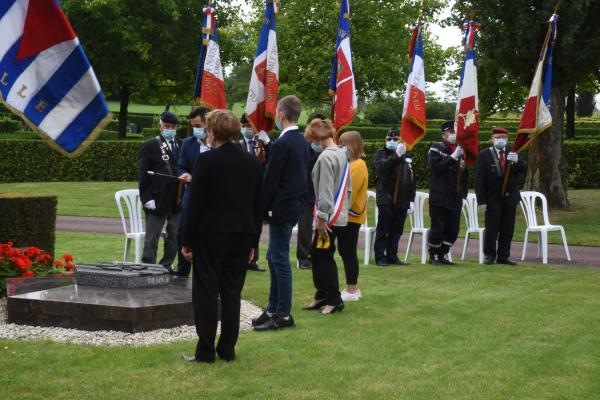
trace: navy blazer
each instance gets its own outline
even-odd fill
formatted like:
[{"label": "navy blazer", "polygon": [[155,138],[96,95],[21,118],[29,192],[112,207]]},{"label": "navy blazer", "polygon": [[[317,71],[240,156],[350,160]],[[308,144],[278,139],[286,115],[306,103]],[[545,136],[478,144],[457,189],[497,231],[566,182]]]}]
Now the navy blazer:
[{"label": "navy blazer", "polygon": [[311,156],[308,144],[299,130],[290,130],[274,142],[270,152],[264,180],[265,202],[265,217],[272,223],[280,223],[297,222],[300,216],[305,214],[306,202],[309,192],[310,181]]},{"label": "navy blazer", "polygon": [[180,176],[184,173],[192,174],[195,161],[200,153],[200,145],[196,137],[190,136],[183,140],[180,151],[179,162],[179,166],[177,172],[178,176]]}]

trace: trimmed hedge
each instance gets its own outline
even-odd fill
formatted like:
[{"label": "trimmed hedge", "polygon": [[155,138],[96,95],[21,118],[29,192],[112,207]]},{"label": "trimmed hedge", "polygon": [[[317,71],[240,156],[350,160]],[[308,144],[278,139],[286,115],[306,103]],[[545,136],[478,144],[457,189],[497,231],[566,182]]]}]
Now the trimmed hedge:
[{"label": "trimmed hedge", "polygon": [[0,132],[7,133],[13,133],[19,131],[22,127],[22,123],[13,119],[4,117],[5,118],[0,118]]},{"label": "trimmed hedge", "polygon": [[[95,141],[79,158],[69,159],[54,151],[42,140],[0,140],[0,170],[5,172],[0,177],[0,182],[73,181],[137,181],[139,157],[142,141]],[[565,141],[563,147],[569,173],[568,182],[571,189],[600,189],[600,169],[597,165],[600,155],[600,141]],[[427,154],[432,142],[422,142],[412,152],[418,187],[427,187],[430,173],[427,163]],[[365,142],[365,149],[368,164],[375,151],[383,147],[383,141]],[[490,145],[481,143],[481,149]]]},{"label": "trimmed hedge", "polygon": [[56,215],[57,197],[46,195],[29,195],[18,193],[0,193],[0,215],[2,219],[0,226],[0,243],[13,242],[14,247],[24,247],[35,246],[40,248],[51,254],[54,254],[55,246],[55,235]]}]

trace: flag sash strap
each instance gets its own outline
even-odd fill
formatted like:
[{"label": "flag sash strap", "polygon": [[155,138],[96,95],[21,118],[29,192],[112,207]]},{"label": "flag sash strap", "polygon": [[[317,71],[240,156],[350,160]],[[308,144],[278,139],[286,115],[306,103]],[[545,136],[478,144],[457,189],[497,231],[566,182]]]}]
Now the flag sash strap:
[{"label": "flag sash strap", "polygon": [[[345,193],[347,192],[347,188],[349,177],[349,164],[350,163],[346,162],[340,183],[335,194],[334,199],[334,204],[333,211],[327,222],[327,225],[330,229],[338,219],[341,213],[345,199]],[[317,206],[315,202],[314,211],[315,222],[317,219]]]}]

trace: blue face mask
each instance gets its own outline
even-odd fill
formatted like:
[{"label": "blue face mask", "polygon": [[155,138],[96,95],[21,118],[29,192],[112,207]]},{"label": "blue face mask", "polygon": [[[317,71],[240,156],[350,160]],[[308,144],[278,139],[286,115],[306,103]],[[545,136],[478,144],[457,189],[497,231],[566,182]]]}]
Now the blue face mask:
[{"label": "blue face mask", "polygon": [[200,140],[204,140],[207,136],[207,133],[204,128],[198,128],[194,127],[193,130],[193,136]]},{"label": "blue face mask", "polygon": [[282,131],[283,129],[281,122],[282,121],[280,121],[276,119],[275,120],[275,124],[278,130]]},{"label": "blue face mask", "polygon": [[162,132],[162,136],[168,141],[172,140],[175,138],[176,134],[176,130],[173,129],[173,130],[164,129]]},{"label": "blue face mask", "polygon": [[313,143],[311,143],[311,147],[316,153],[320,153],[322,152],[322,148],[319,144]]},{"label": "blue face mask", "polygon": [[342,146],[341,149],[344,153],[344,155],[345,153],[347,157],[348,153],[348,149],[347,146]]},{"label": "blue face mask", "polygon": [[252,138],[254,135],[254,133],[252,129],[250,128],[242,128],[241,130],[241,134],[248,140]]},{"label": "blue face mask", "polygon": [[386,141],[386,149],[393,151],[397,151],[396,150],[398,146],[398,142],[391,140],[390,141]]}]

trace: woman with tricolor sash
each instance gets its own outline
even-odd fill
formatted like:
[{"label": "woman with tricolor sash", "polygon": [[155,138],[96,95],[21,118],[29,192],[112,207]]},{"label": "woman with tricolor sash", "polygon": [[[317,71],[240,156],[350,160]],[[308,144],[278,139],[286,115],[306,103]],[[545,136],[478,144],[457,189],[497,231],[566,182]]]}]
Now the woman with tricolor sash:
[{"label": "woman with tricolor sash", "polygon": [[330,120],[315,119],[306,127],[306,136],[310,137],[314,143],[323,149],[312,171],[312,177],[315,193],[315,208],[314,212],[316,229],[314,235],[312,245],[313,280],[316,290],[313,301],[303,309],[310,310],[322,310],[321,314],[329,314],[343,310],[344,305],[339,288],[339,280],[336,262],[334,258],[335,250],[335,241],[339,234],[341,227],[345,227],[348,222],[348,211],[350,203],[351,183],[350,168],[345,151],[337,146],[334,140],[335,130]]}]

